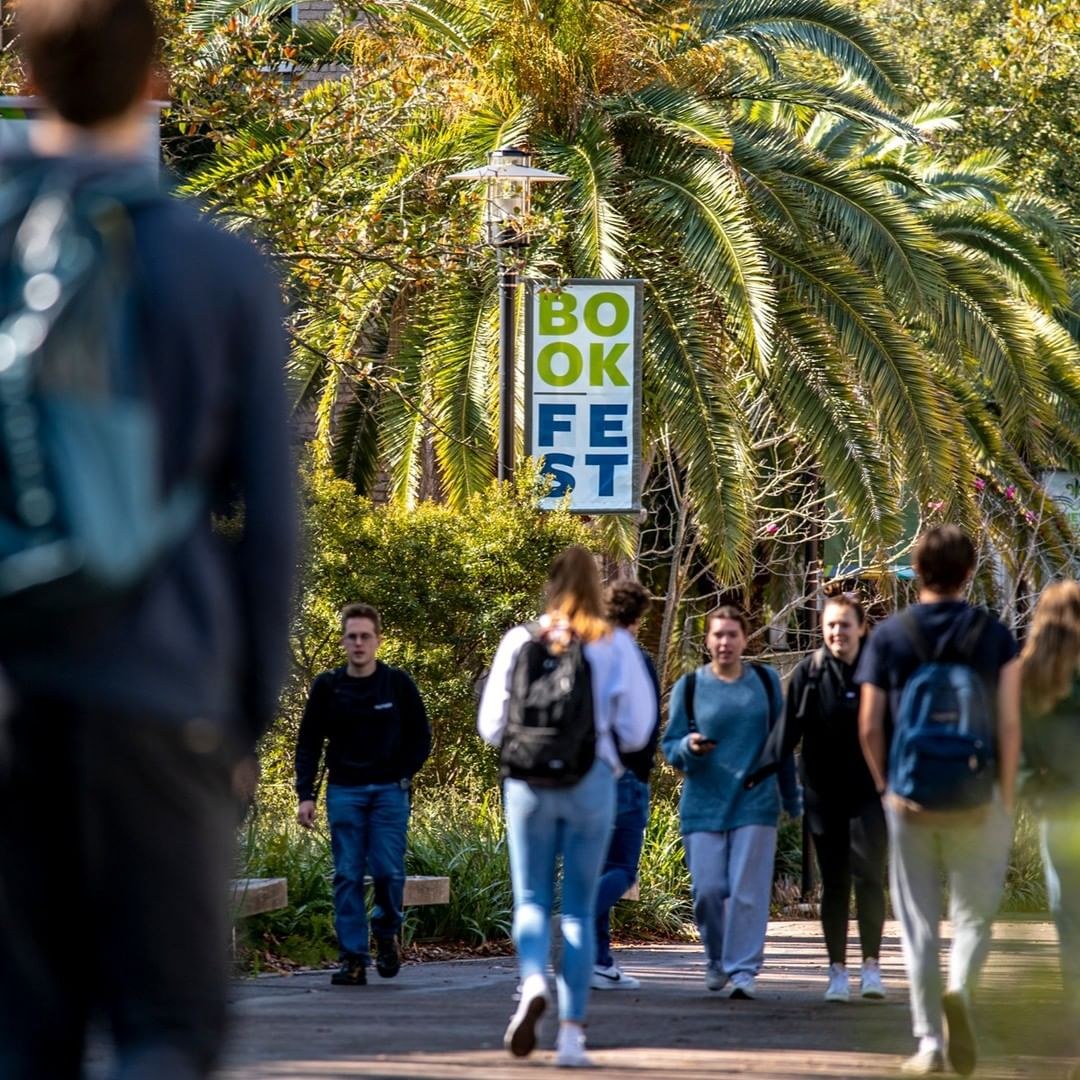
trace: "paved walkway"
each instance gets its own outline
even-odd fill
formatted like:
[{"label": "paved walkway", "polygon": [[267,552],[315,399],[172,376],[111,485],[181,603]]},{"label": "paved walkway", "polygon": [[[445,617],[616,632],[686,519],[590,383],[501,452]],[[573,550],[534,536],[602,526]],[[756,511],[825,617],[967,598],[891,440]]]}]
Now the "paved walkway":
[{"label": "paved walkway", "polygon": [[[887,1002],[831,1005],[822,1002],[824,955],[817,925],[809,922],[772,923],[758,1001],[734,1001],[704,989],[701,948],[689,945],[621,950],[619,962],[643,981],[640,991],[595,993],[590,1007],[589,1048],[605,1076],[624,1080],[719,1080],[737,1076],[763,1080],[891,1077],[912,1046],[896,925],[887,925],[882,964],[890,992]],[[510,1058],[500,1045],[517,977],[512,959],[406,965],[393,981],[377,979],[364,988],[330,987],[327,972],[257,978],[236,983],[234,1033],[220,1078],[231,1080],[375,1077],[431,1080],[520,1079],[553,1062],[554,1021],[546,1020],[538,1050],[522,1063]],[[977,1075],[992,1080],[1059,1078],[1065,1076],[1068,1032],[1057,1007],[1058,987],[1053,928],[1040,921],[1001,922],[977,1012],[983,1055]]]}]

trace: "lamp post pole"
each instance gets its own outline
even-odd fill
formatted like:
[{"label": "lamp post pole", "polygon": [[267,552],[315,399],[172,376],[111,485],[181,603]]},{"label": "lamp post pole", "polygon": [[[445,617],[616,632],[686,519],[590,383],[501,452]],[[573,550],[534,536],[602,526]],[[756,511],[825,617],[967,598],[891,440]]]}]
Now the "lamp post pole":
[{"label": "lamp post pole", "polygon": [[500,327],[498,378],[499,382],[499,424],[496,466],[498,481],[512,480],[514,466],[516,401],[515,392],[516,297],[518,273],[512,250],[527,246],[532,183],[565,181],[570,177],[531,167],[531,153],[517,148],[504,148],[491,152],[486,166],[450,176],[452,180],[483,180],[486,186],[484,233],[486,242],[497,249]]},{"label": "lamp post pole", "polygon": [[498,247],[497,252],[499,284],[500,331],[499,352],[499,399],[500,407],[496,473],[498,481],[510,481],[513,477],[514,467],[516,402],[515,397],[516,294],[518,277],[516,268],[506,247]]}]

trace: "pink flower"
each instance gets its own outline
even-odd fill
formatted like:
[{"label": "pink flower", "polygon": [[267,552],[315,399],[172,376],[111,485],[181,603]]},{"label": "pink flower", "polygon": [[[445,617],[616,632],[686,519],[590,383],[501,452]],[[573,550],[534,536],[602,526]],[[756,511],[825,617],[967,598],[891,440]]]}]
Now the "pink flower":
[{"label": "pink flower", "polygon": [[986,486],[986,481],[981,477],[976,477],[974,482],[974,486],[976,491],[981,492],[985,490]]},{"label": "pink flower", "polygon": [[1030,510],[1026,510],[1024,516],[1026,521],[1030,524],[1035,524],[1036,520],[1036,516],[1034,512]]},{"label": "pink flower", "polygon": [[943,509],[945,505],[943,501],[932,501],[927,504],[928,509],[933,512],[939,512]]},{"label": "pink flower", "polygon": [[767,536],[772,536],[779,532],[780,526],[774,522],[770,522],[765,527],[765,532]]},{"label": "pink flower", "polygon": [[1012,500],[1015,498],[1017,491],[1016,487],[1010,484],[1005,490],[1004,494],[1007,499]]}]

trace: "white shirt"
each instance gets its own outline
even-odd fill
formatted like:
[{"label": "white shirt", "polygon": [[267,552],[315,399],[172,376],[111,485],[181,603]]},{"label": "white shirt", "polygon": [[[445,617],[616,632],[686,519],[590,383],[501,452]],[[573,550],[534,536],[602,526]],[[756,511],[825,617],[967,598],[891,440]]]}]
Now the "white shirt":
[{"label": "white shirt", "polygon": [[[632,751],[644,747],[650,736],[657,708],[653,686],[636,642],[628,632],[616,627],[608,637],[585,644],[584,652],[590,666],[594,709],[597,757],[609,764],[617,775],[623,771],[612,732],[623,750]],[[524,625],[512,628],[502,639],[494,657],[479,706],[478,731],[488,744],[500,745],[507,720],[510,680],[516,655],[532,635]],[[543,616],[540,621],[547,625],[547,617]]]}]

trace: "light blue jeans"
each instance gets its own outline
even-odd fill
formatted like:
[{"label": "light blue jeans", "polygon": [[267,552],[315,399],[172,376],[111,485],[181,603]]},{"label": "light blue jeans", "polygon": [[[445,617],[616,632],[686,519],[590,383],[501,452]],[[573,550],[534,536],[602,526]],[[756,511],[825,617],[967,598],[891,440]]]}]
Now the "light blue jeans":
[{"label": "light blue jeans", "polygon": [[610,837],[615,805],[615,778],[610,766],[598,759],[580,783],[567,788],[535,787],[523,780],[507,779],[503,789],[514,904],[513,937],[518,956],[521,980],[546,971],[550,946],[550,921],[554,904],[558,858],[562,856],[563,874],[561,911],[562,961],[558,979],[559,1017],[563,1020],[584,1023],[595,951],[593,918],[599,875]]},{"label": "light blue jeans", "polygon": [[[1075,815],[1044,819],[1041,824],[1041,843],[1046,878],[1049,907],[1057,925],[1062,976],[1068,1015],[1074,1017],[1080,1015],[1080,822]],[[1080,1039],[1075,1040],[1080,1047]]]}]

